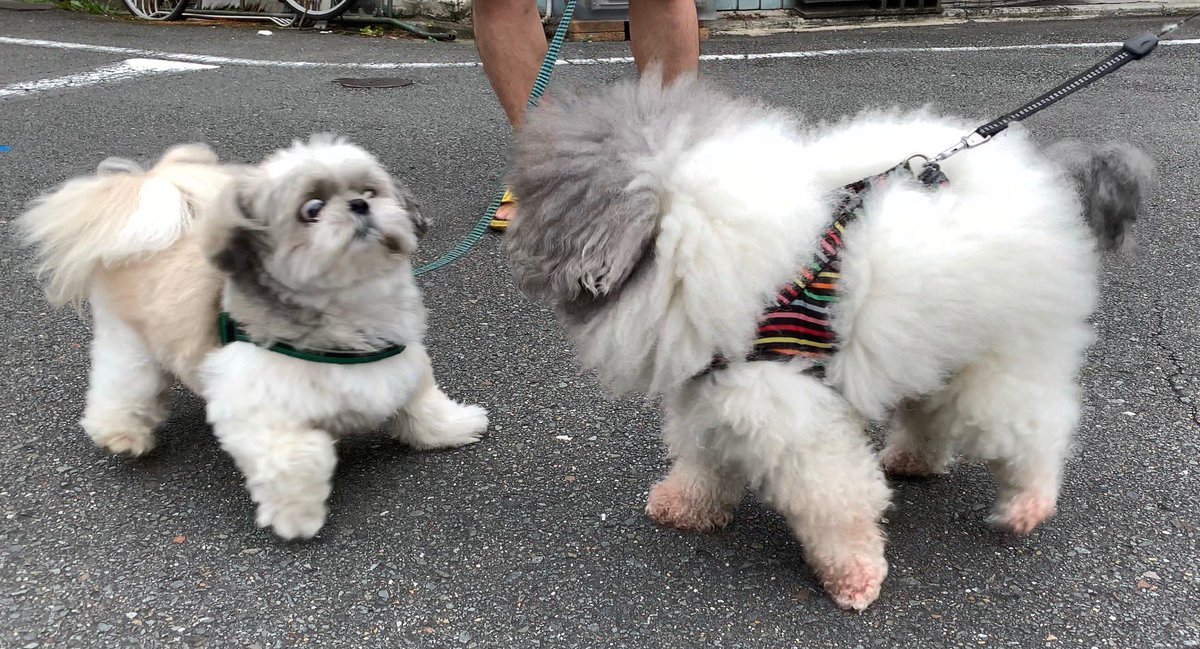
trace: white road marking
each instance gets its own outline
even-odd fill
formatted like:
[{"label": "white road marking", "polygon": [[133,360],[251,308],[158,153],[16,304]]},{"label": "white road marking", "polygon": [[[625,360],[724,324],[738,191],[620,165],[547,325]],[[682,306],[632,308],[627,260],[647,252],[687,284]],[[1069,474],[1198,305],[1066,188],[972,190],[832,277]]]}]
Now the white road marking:
[{"label": "white road marking", "polygon": [[[333,62],[269,60],[168,52],[121,47],[46,40],[0,37],[0,44],[118,54],[213,65],[289,68],[417,69],[472,68],[481,66],[478,61],[450,62]],[[1087,42],[1083,43],[1046,43],[1011,45],[936,47],[902,47],[812,50],[780,52],[702,55],[700,60],[714,62],[777,59],[823,58],[885,54],[970,53],[1012,51],[1118,48],[1123,44],[1119,42]],[[557,65],[592,65],[625,64],[633,61],[632,57],[559,59]],[[1200,45],[1200,39],[1175,39],[1160,41],[1161,46],[1185,46]]]},{"label": "white road marking", "polygon": [[0,99],[18,96],[27,96],[35,93],[66,88],[76,88],[96,85],[145,76],[168,73],[209,69],[213,69],[218,66],[176,61],[134,58],[81,73],[41,80],[17,83],[0,87]]}]

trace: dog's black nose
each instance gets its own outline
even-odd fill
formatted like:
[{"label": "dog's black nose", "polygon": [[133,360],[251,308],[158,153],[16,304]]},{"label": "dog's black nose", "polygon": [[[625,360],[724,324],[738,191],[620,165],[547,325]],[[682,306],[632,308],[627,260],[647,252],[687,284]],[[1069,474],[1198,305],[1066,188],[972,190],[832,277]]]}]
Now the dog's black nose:
[{"label": "dog's black nose", "polygon": [[360,198],[350,200],[348,204],[352,212],[359,214],[366,214],[369,210],[369,205],[366,200]]}]

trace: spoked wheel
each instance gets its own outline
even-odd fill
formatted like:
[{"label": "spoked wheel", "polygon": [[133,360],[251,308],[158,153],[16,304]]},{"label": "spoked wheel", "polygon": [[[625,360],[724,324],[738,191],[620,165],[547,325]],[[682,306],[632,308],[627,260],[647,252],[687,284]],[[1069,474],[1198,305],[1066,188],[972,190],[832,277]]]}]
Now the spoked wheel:
[{"label": "spoked wheel", "polygon": [[164,21],[170,21],[179,20],[184,12],[188,7],[190,0],[123,0],[126,7],[134,16],[147,20]]},{"label": "spoked wheel", "polygon": [[299,24],[304,25],[319,21],[325,21],[333,19],[343,14],[354,4],[355,0],[283,0],[288,7],[297,14]]},{"label": "spoked wheel", "polygon": [[304,26],[324,20],[331,20],[346,12],[354,4],[354,0],[282,0],[290,9],[296,13],[297,22]]}]

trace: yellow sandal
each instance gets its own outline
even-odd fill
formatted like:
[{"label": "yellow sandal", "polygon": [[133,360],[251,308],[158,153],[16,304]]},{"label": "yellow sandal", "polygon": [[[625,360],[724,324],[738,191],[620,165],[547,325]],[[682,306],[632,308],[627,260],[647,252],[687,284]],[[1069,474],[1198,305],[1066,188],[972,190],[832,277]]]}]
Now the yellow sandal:
[{"label": "yellow sandal", "polygon": [[[502,219],[494,217],[489,222],[489,229],[499,232],[503,232],[508,226],[512,215],[510,212],[510,217]],[[516,198],[509,189],[506,189],[499,207],[503,207],[507,205],[515,205],[517,202]]]}]

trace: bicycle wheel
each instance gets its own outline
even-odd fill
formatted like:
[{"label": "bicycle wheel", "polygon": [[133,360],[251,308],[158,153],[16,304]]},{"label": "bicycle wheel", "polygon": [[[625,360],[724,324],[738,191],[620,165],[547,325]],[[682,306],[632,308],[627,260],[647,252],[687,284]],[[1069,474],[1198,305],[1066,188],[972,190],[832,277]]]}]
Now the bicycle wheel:
[{"label": "bicycle wheel", "polygon": [[190,0],[123,0],[124,4],[130,13],[137,17],[148,20],[163,21],[170,21],[179,20],[190,4]]},{"label": "bicycle wheel", "polygon": [[344,14],[356,0],[283,0],[288,7],[298,15],[302,22],[317,20],[329,20]]}]

